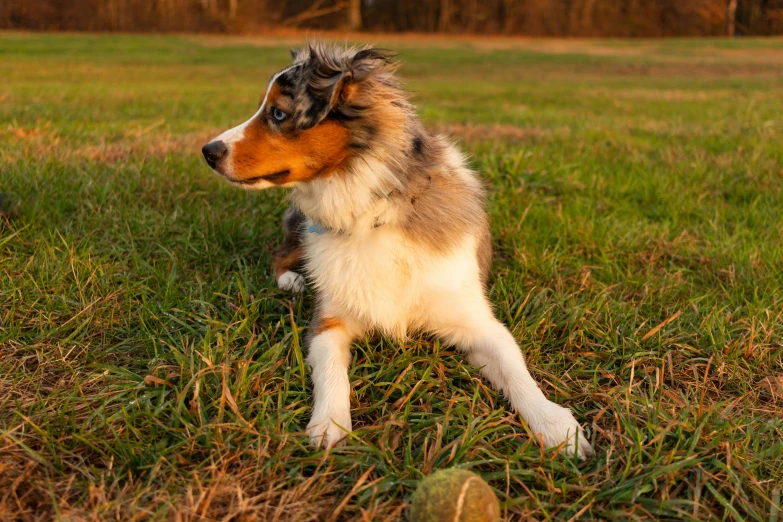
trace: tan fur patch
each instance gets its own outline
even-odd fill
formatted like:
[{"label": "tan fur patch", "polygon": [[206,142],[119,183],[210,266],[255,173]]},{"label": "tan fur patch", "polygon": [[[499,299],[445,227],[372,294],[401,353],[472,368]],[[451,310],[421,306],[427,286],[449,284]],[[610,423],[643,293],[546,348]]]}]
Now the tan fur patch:
[{"label": "tan fur patch", "polygon": [[[268,107],[273,107],[277,101],[277,99],[280,95],[280,88],[277,83],[273,83],[269,89],[269,91],[266,97]],[[263,98],[261,101],[263,102]]]},{"label": "tan fur patch", "polygon": [[315,334],[320,334],[327,331],[335,328],[339,328],[343,327],[343,322],[337,318],[331,317],[324,317],[319,320],[317,325],[314,331]]},{"label": "tan fur patch", "polygon": [[338,123],[327,121],[305,131],[292,132],[288,134],[273,132],[261,118],[257,118],[245,130],[245,135],[243,139],[235,143],[232,152],[233,171],[237,180],[249,180],[255,178],[264,178],[277,185],[300,181],[305,181],[318,177],[328,176],[347,161],[350,154],[347,146],[348,138],[348,131]]},{"label": "tan fur patch", "polygon": [[340,92],[340,98],[345,102],[349,102],[356,96],[356,92],[358,88],[356,83],[350,82],[348,84],[343,86]]},{"label": "tan fur patch", "polygon": [[277,253],[273,259],[271,265],[275,275],[276,280],[284,273],[288,271],[295,271],[302,263],[304,255],[304,245],[300,245],[292,249]]}]

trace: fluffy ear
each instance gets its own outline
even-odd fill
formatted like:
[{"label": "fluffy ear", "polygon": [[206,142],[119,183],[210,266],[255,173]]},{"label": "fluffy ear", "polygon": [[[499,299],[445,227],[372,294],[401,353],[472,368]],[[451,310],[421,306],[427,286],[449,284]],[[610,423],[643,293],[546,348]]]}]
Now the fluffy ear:
[{"label": "fluffy ear", "polygon": [[309,80],[309,88],[314,97],[320,100],[320,117],[325,116],[341,103],[349,103],[354,96],[360,83],[392,63],[393,54],[387,51],[378,49],[364,49],[354,53],[347,52],[333,48],[317,46],[310,46],[307,61],[307,66],[310,71]]},{"label": "fluffy ear", "polygon": [[375,74],[383,70],[392,70],[397,66],[393,60],[394,53],[386,50],[374,48],[369,48],[358,51],[350,60],[349,69],[346,80],[342,83],[338,101],[349,103],[354,97],[360,83]]},{"label": "fluffy ear", "polygon": [[339,93],[346,81],[345,77],[347,72],[346,68],[335,49],[312,44],[308,49],[308,55],[305,64],[307,71],[308,89],[315,103],[312,110],[318,114],[312,114],[319,119],[327,114],[335,106],[335,100],[339,98]]},{"label": "fluffy ear", "polygon": [[362,81],[376,72],[386,69],[390,66],[394,67],[394,59],[395,53],[384,49],[372,48],[369,48],[358,51],[351,60],[350,69],[357,81]]}]

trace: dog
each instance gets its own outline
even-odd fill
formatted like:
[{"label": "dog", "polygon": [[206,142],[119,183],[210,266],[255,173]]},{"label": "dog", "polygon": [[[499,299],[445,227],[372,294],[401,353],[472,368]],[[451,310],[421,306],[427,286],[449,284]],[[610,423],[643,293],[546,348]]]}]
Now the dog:
[{"label": "dog", "polygon": [[486,291],[491,261],[491,241],[484,189],[476,174],[468,168],[465,156],[446,138],[426,132],[397,75],[398,63],[391,52],[371,47],[348,48],[316,43],[292,52],[293,64],[272,76],[257,111],[247,121],[217,136],[201,149],[209,166],[229,182],[245,189],[291,187],[290,206],[283,215],[284,241],[271,262],[277,284],[283,290],[301,292],[307,279],[312,283],[317,304],[306,337],[307,361],[312,369],[313,407],[307,433],[315,445],[327,448],[341,442],[351,430],[349,367],[352,341],[372,331],[402,340],[411,332],[429,333],[462,351],[494,388],[502,392],[546,449],[561,446],[565,453],[585,458],[593,452],[571,411],[548,400],[528,371],[521,351],[510,331],[495,318]]}]

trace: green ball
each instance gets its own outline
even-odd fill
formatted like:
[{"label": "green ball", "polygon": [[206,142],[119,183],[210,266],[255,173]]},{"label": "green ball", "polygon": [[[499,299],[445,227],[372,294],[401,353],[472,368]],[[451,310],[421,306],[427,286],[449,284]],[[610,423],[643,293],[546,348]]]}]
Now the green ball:
[{"label": "green ball", "polygon": [[498,522],[500,518],[500,509],[497,497],[488,484],[477,475],[466,470],[452,469],[438,471],[422,481],[411,499],[409,518],[411,522]]}]

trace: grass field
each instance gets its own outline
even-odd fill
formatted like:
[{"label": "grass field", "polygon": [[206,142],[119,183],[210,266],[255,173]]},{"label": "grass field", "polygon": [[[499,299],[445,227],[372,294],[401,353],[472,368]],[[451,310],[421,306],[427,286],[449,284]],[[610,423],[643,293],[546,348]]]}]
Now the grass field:
[{"label": "grass field", "polygon": [[198,150],[205,140],[251,115],[269,76],[288,61],[288,41],[195,37],[0,34],[0,186],[17,204],[10,217],[0,218],[0,520],[400,520],[417,482],[435,469],[457,466],[477,471],[496,489],[508,520],[779,520],[783,479],[783,380],[783,306],[783,40],[559,41],[380,39],[401,52],[402,72],[428,125],[460,138],[489,189],[496,258],[490,292],[498,314],[512,329],[549,398],[571,407],[597,450],[594,459],[581,463],[538,450],[521,420],[456,352],[424,337],[401,343],[369,338],[355,344],[351,375],[355,433],[347,446],[327,453],[311,450],[303,433],[309,417],[309,383],[300,344],[314,300],[277,291],[269,269],[270,253],[281,238],[279,219],[286,203],[283,191],[247,193],[223,184],[204,164]]}]

